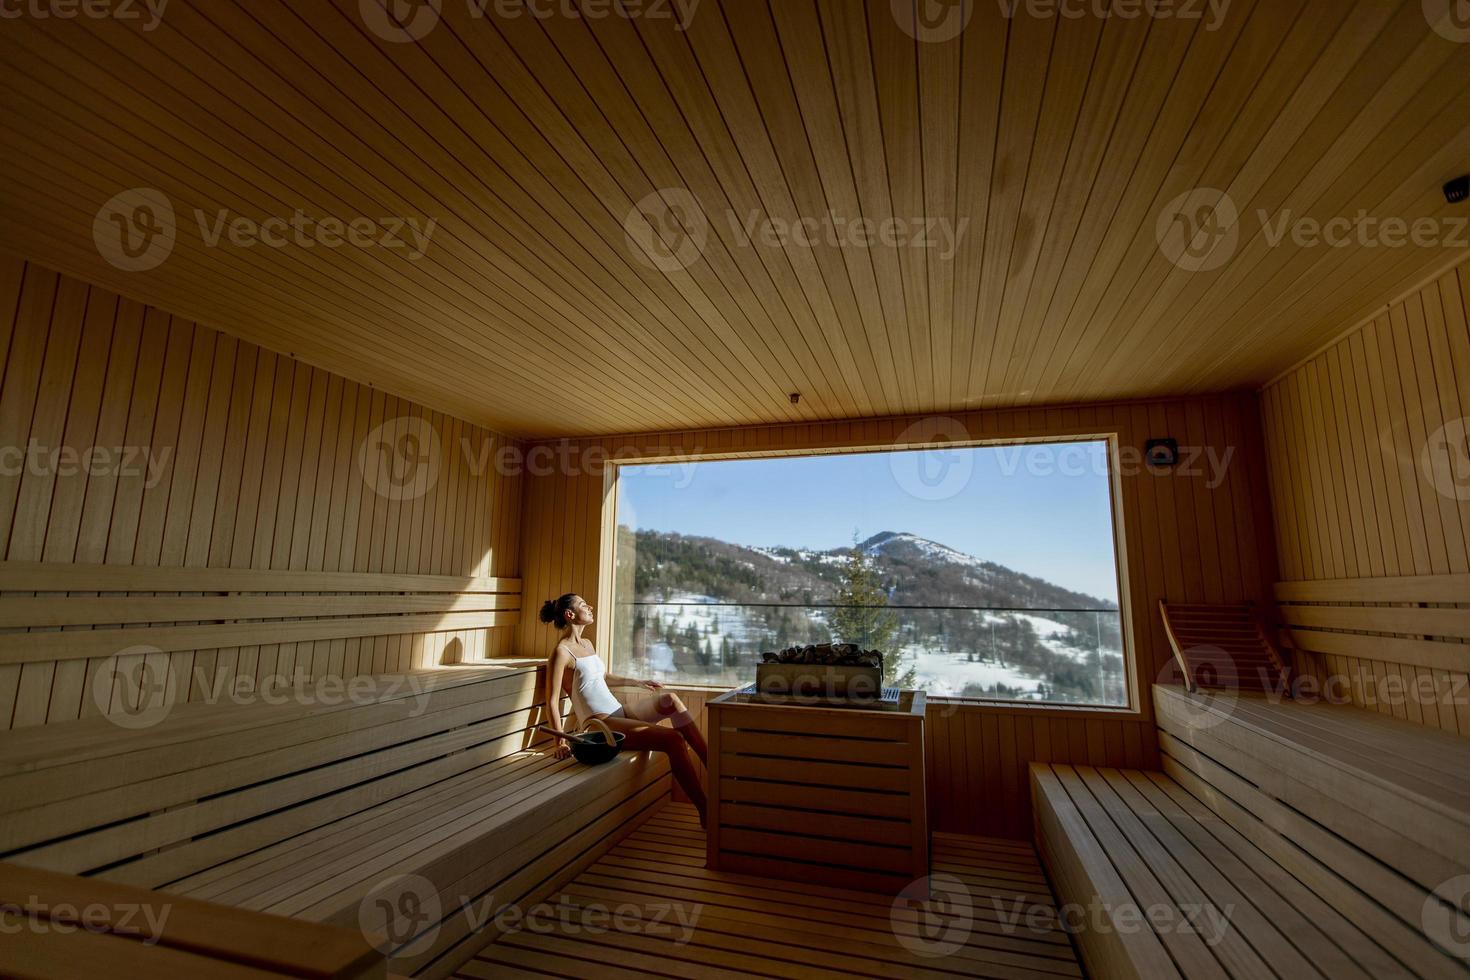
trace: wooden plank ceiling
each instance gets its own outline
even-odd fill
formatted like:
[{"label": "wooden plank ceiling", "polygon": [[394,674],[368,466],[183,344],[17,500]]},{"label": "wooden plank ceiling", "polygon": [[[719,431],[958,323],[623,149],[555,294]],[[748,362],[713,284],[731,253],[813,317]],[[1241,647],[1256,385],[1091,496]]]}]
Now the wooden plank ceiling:
[{"label": "wooden plank ceiling", "polygon": [[[1069,18],[1034,0],[961,3],[914,27],[901,0],[658,0],[616,9],[610,0],[487,0],[400,0],[386,0],[419,39],[393,38],[381,0],[174,0],[158,20],[141,1],[97,0],[111,18],[53,16],[76,3],[26,0],[0,30],[0,132],[9,171],[0,186],[0,248],[513,435],[582,434],[1009,406],[1215,390],[1263,382],[1465,251],[1463,237],[1432,248],[1272,244],[1257,215],[1419,217],[1470,215],[1443,202],[1441,183],[1470,167],[1470,34],[1448,15],[1432,27],[1420,0],[1185,0],[1169,4],[1068,0]],[[219,218],[289,219],[299,211],[309,219],[403,218],[436,223],[423,257],[395,247],[209,243]],[[1178,268],[1162,252],[1155,233],[1170,204],[1196,187],[1225,189],[1242,217],[1227,262],[1202,272]],[[137,186],[160,191],[176,214],[173,249],[155,269],[124,272],[100,255],[110,199]],[[890,220],[897,237],[865,245],[850,231],[855,219]],[[802,218],[817,219],[814,243],[770,236]],[[666,237],[651,259],[637,242],[653,227]],[[1124,16],[1140,9],[1175,10],[1175,17]],[[671,187],[669,214],[648,205]]]}]

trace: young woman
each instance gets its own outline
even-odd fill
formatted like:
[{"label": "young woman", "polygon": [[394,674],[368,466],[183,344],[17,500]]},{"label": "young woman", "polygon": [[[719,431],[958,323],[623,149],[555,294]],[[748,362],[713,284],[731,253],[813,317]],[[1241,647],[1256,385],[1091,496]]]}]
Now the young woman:
[{"label": "young woman", "polygon": [[[651,750],[667,753],[676,780],[698,810],[701,824],[705,821],[706,799],[698,774],[686,749],[692,749],[703,763],[707,762],[707,744],[682,700],[655,681],[642,681],[608,674],[591,641],[582,634],[594,622],[593,609],[580,595],[570,593],[544,603],[540,613],[541,621],[562,630],[559,640],[549,657],[547,672],[548,725],[558,731],[564,731],[561,707],[563,691],[570,697],[578,729],[594,718],[602,719],[613,731],[625,733],[624,749]],[[559,759],[571,751],[564,740],[556,739],[556,754]],[[670,718],[673,728],[665,728],[658,723]]]}]

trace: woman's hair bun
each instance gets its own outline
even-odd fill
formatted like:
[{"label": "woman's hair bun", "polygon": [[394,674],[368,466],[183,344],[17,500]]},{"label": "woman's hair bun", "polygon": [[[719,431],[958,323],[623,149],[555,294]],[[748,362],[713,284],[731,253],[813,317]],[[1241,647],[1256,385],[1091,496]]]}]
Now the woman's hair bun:
[{"label": "woman's hair bun", "polygon": [[546,601],[540,609],[540,618],[543,623],[555,625],[558,629],[564,629],[568,624],[569,619],[568,615],[576,599],[576,593],[567,593],[556,599]]}]

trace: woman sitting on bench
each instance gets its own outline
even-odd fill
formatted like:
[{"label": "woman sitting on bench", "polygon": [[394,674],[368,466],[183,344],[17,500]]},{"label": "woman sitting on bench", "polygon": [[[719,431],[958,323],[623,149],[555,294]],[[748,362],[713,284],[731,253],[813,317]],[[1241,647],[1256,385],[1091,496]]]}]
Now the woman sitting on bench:
[{"label": "woman sitting on bench", "polygon": [[[686,748],[692,748],[703,764],[708,762],[705,739],[682,700],[655,681],[642,681],[610,675],[591,641],[582,634],[594,621],[593,608],[579,595],[570,593],[544,603],[540,613],[541,622],[556,626],[563,633],[548,659],[547,680],[548,725],[556,731],[564,731],[560,707],[564,690],[570,697],[578,728],[598,718],[616,732],[625,733],[624,749],[666,752],[676,780],[698,811],[702,826],[705,821],[706,799],[698,774]],[[570,753],[566,741],[557,739],[556,755],[559,759]],[[673,728],[664,728],[658,723],[670,718]]]}]

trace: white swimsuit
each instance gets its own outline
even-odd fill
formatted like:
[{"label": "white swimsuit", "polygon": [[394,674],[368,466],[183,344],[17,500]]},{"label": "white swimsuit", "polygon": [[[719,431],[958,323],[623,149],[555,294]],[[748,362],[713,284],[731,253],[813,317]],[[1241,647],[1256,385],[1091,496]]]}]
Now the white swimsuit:
[{"label": "white swimsuit", "polygon": [[573,657],[574,679],[570,695],[579,728],[584,725],[595,715],[621,716],[624,709],[605,681],[606,669],[599,655],[593,654],[588,656]]}]

